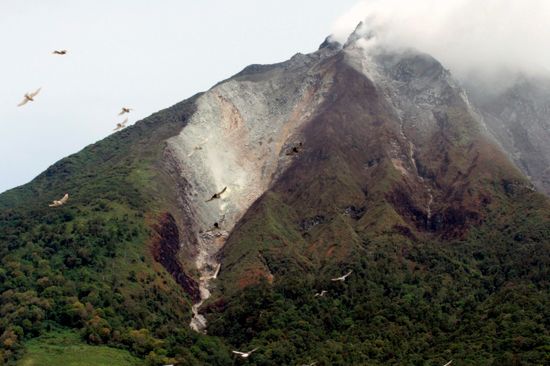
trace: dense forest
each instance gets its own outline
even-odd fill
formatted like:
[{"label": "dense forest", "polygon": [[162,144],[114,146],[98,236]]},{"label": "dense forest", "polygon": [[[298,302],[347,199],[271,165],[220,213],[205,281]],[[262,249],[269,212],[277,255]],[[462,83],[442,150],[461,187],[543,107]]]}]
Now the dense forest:
[{"label": "dense forest", "polygon": [[[352,255],[305,269],[276,251],[265,250],[263,257],[274,275],[273,282],[262,281],[239,290],[220,284],[204,308],[208,321],[207,335],[194,332],[189,328],[192,299],[151,253],[155,224],[162,213],[171,210],[172,195],[157,164],[165,139],[179,130],[192,110],[192,101],[174,106],[53,165],[31,183],[0,195],[0,365],[14,365],[25,352],[29,340],[52,332],[69,329],[78,332],[81,342],[126,349],[149,365],[301,365],[315,362],[319,365],[441,365],[453,359],[453,365],[541,365],[550,364],[550,238],[549,211],[546,197],[533,193],[524,196],[508,186],[503,192],[515,204],[496,206],[483,224],[471,228],[466,235],[446,238],[431,234],[416,236],[397,227],[381,233],[364,233],[354,238]],[[291,240],[301,224],[274,219],[270,224]],[[71,200],[63,207],[51,208],[46,204],[69,191]],[[230,352],[257,349],[247,360]],[[350,276],[344,281],[330,280],[351,270]],[[273,245],[268,236],[263,243],[253,242],[259,247]],[[344,236],[339,244],[349,246]],[[325,296],[314,296],[325,289]]]}]

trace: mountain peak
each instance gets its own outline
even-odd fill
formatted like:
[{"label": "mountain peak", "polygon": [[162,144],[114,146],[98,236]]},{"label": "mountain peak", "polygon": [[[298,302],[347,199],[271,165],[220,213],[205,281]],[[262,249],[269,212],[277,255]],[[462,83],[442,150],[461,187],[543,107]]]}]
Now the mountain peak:
[{"label": "mountain peak", "polygon": [[362,21],[357,24],[354,30],[349,36],[343,48],[345,48],[356,45],[359,40],[363,40],[368,41],[376,37],[375,31],[370,27],[369,27],[367,23]]},{"label": "mountain peak", "polygon": [[342,49],[342,44],[335,40],[334,40],[332,36],[327,36],[329,37],[326,37],[323,43],[319,46],[319,50],[324,49],[335,50],[333,51]]}]

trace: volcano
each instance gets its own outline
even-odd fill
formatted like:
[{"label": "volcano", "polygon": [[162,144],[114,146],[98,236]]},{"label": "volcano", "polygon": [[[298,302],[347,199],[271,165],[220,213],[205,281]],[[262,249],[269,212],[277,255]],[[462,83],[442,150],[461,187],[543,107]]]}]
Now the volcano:
[{"label": "volcano", "polygon": [[[0,281],[2,358],[14,360],[28,341],[57,327],[80,330],[84,342],[124,347],[155,364],[232,365],[230,349],[258,349],[247,362],[256,365],[286,365],[316,361],[320,365],[442,364],[452,358],[455,365],[490,364],[543,364],[548,356],[550,208],[548,181],[550,152],[547,148],[550,94],[544,81],[520,80],[512,89],[489,97],[471,85],[464,86],[432,56],[410,49],[382,48],[361,25],[343,45],[328,38],[315,53],[297,54],[287,61],[272,65],[253,65],[206,91],[143,120],[54,164],[30,183],[0,195]],[[46,205],[61,192],[71,192],[71,201],[54,211]],[[351,271],[346,281],[329,281]]]}]

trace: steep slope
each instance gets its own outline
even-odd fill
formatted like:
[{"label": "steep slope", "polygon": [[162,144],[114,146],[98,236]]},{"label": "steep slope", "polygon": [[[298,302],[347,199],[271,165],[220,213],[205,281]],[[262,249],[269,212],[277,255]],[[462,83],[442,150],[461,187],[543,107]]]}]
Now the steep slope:
[{"label": "steep slope", "polygon": [[[178,135],[168,140],[165,155],[165,163],[174,173],[174,181],[182,183],[179,191],[178,202],[182,215],[180,226],[185,234],[184,248],[200,274],[201,300],[193,309],[195,316],[191,325],[196,330],[204,329],[206,320],[197,313],[203,301],[210,296],[209,285],[219,266],[216,254],[222,248],[229,233],[255,200],[268,188],[271,182],[292,160],[286,153],[300,142],[300,126],[310,119],[312,113],[322,101],[328,87],[319,69],[320,62],[330,54],[331,50],[323,50],[311,55],[297,55],[287,62],[267,67],[251,66],[231,79],[217,85],[197,99],[196,111]],[[211,195],[226,188],[220,199],[208,201]]]},{"label": "steep slope", "polygon": [[[434,58],[412,51],[390,52],[349,43],[342,52],[323,60],[322,69],[331,86],[327,97],[301,130],[305,148],[246,213],[230,235],[221,253],[220,291],[208,307],[211,334],[222,336],[245,348],[269,344],[268,349],[256,356],[257,364],[286,364],[316,360],[325,364],[433,364],[452,357],[457,364],[541,363],[548,338],[548,311],[542,311],[541,304],[548,302],[548,275],[550,235],[550,206],[493,141],[463,92],[449,74]],[[349,285],[336,285],[329,279],[353,269]],[[503,314],[514,314],[518,323],[502,322]],[[329,290],[325,298],[313,296],[323,290]],[[510,347],[514,339],[529,343]]]},{"label": "steep slope", "polygon": [[[344,51],[324,61],[325,78],[332,78],[329,93],[332,97],[321,104],[311,120],[301,130],[305,145],[304,152],[294,158],[293,164],[279,177],[233,232],[223,252],[224,268],[221,273],[222,279],[236,272],[244,273],[244,279],[230,277],[228,284],[247,283],[252,280],[250,273],[262,273],[268,279],[273,275],[263,251],[274,252],[280,249],[284,259],[298,246],[295,268],[307,268],[324,261],[341,261],[353,254],[366,237],[393,231],[412,238],[438,238],[445,240],[466,236],[469,228],[482,225],[487,219],[491,206],[498,207],[508,204],[507,190],[519,192],[527,199],[536,200],[531,184],[487,136],[463,92],[444,68],[431,57],[411,51],[394,54],[373,49],[366,53],[361,47],[348,46]],[[250,241],[251,250],[245,253],[244,237]],[[273,215],[284,221],[273,223]],[[273,232],[266,232],[266,227],[272,228]],[[257,243],[266,243],[265,249]]]},{"label": "steep slope", "polygon": [[[13,361],[25,340],[59,327],[79,328],[85,341],[127,348],[152,364],[213,365],[235,364],[229,347],[258,350],[245,362],[258,365],[285,365],[316,362],[320,365],[442,364],[452,358],[457,365],[488,364],[543,364],[549,340],[549,294],[550,204],[495,143],[487,127],[451,74],[434,58],[412,50],[390,51],[375,46],[358,29],[344,46],[326,40],[317,52],[274,65],[253,65],[206,92],[156,114],[53,165],[31,183],[0,195],[0,329],[1,359]],[[56,210],[47,208],[47,202],[69,191],[70,203]],[[353,274],[344,282],[330,281],[351,269]],[[210,200],[213,194],[222,191],[221,197]]]},{"label": "steep slope", "polygon": [[503,90],[493,91],[468,82],[467,86],[489,129],[515,163],[532,181],[540,191],[550,195],[550,133],[550,79],[542,76],[536,77],[519,76],[513,78],[511,85]]},{"label": "steep slope", "polygon": [[[200,341],[185,328],[191,317],[189,309],[198,296],[198,285],[183,268],[184,261],[178,257],[179,249],[178,229],[166,215],[175,199],[175,190],[161,164],[166,139],[177,134],[195,109],[192,99],[155,114],[143,121],[56,163],[27,185],[6,192],[0,196],[0,340],[0,364],[7,360],[10,365],[16,356],[24,351],[23,341],[58,327],[79,328],[84,340],[93,344],[111,344],[129,349],[142,358],[146,356],[154,363],[168,363],[174,354],[175,344]],[[46,205],[66,192],[70,193],[68,205],[53,209]],[[192,362],[205,357],[184,350],[178,354]],[[221,348],[218,344],[212,354]],[[162,350],[171,349],[169,354]]]}]

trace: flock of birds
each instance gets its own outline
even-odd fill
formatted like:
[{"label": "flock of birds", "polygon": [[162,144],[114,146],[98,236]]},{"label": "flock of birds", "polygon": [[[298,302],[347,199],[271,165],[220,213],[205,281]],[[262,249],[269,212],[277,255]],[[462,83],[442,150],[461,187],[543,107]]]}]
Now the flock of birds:
[{"label": "flock of birds", "polygon": [[[39,88],[33,92],[25,93],[23,99],[17,106],[20,107],[25,105],[29,102],[34,102],[36,97],[40,92],[42,88]],[[61,199],[57,200],[53,200],[49,207],[59,207],[67,203],[69,198],[69,194],[65,193]],[[125,128],[129,118],[125,118],[122,122],[116,123],[116,128],[112,131],[117,131]],[[65,49],[60,50],[54,50],[51,54],[63,56],[69,52]],[[133,108],[122,107],[120,112],[117,114],[120,116],[131,112]]]},{"label": "flock of birds", "polygon": [[[17,106],[22,106],[30,102],[34,102],[34,98],[38,95],[42,88],[38,88],[36,91],[27,93],[24,95],[24,99]],[[69,194],[65,193],[61,199],[57,200],[53,200],[49,207],[60,207],[67,203],[69,199]],[[303,143],[301,142],[293,146],[286,154],[286,155],[290,156],[298,154],[302,151]],[[245,359],[249,358],[253,352],[257,351],[260,347],[256,347],[250,351],[244,352],[234,350],[231,352]],[[210,202],[214,200],[220,199],[227,190],[227,186],[220,191],[214,194],[207,200],[204,202]],[[340,277],[332,278],[331,281],[338,282],[344,282],[352,273],[352,269]],[[118,123],[113,131],[117,131],[125,128],[129,118],[125,118],[122,122]],[[121,111],[117,114],[120,116],[131,112],[133,109],[126,107],[122,107]],[[54,50],[52,53],[56,55],[66,55],[68,50]],[[313,295],[316,297],[323,297],[328,293],[327,289]],[[214,275],[210,277],[215,279],[219,272],[221,265],[218,265]],[[220,229],[220,223],[215,222],[211,230]],[[318,363],[315,361],[308,364],[303,364],[300,366],[313,366]],[[444,366],[451,366],[452,360],[443,365]],[[202,146],[197,146],[194,150],[201,150]]]}]

